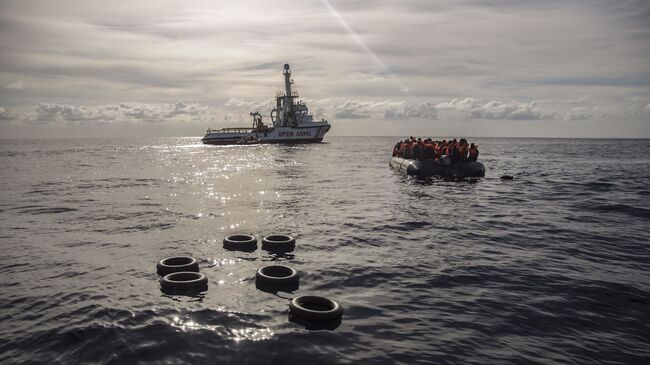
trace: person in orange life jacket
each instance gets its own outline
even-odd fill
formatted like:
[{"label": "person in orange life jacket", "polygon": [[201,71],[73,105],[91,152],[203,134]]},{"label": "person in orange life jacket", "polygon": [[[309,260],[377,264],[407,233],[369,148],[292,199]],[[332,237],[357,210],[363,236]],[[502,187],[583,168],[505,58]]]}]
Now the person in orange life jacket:
[{"label": "person in orange life jacket", "polygon": [[400,146],[397,152],[397,157],[399,157],[403,158],[404,146],[405,142],[403,141],[399,141],[399,146]]},{"label": "person in orange life jacket", "polygon": [[460,141],[457,146],[457,152],[458,160],[461,161],[465,161],[467,158],[467,141],[463,138],[464,139],[460,139]]},{"label": "person in orange life jacket", "polygon": [[443,140],[441,146],[441,155],[447,155],[448,143],[446,140]]},{"label": "person in orange life jacket", "polygon": [[458,143],[456,139],[453,139],[453,140],[450,144],[453,150],[452,154],[455,158],[457,155],[457,151]]},{"label": "person in orange life jacket", "polygon": [[407,159],[412,159],[413,157],[413,151],[411,145],[410,140],[406,139],[402,144],[401,157]]},{"label": "person in orange life jacket", "polygon": [[392,155],[394,157],[398,156],[401,148],[402,142],[403,141],[398,141],[394,147]]},{"label": "person in orange life jacket", "polygon": [[412,142],[413,158],[416,159],[420,159],[422,154],[422,150],[420,145],[417,140],[414,140],[413,144]]},{"label": "person in orange life jacket", "polygon": [[423,154],[425,159],[433,159],[435,156],[435,150],[432,143],[430,141],[426,141],[428,142],[423,143]]},{"label": "person in orange life jacket", "polygon": [[456,157],[456,151],[455,144],[452,142],[451,141],[448,145],[447,150],[447,156],[452,160],[450,161],[455,161]]},{"label": "person in orange life jacket", "polygon": [[471,162],[477,161],[479,154],[478,146],[473,143],[471,143],[469,147],[469,154],[468,161]]}]

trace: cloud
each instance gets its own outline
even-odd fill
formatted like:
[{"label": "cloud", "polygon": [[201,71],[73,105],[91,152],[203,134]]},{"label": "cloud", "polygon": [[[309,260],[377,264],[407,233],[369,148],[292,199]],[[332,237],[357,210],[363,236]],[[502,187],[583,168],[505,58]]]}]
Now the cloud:
[{"label": "cloud", "polygon": [[18,116],[14,113],[11,112],[7,109],[3,107],[0,107],[0,121],[9,121],[17,119]]},{"label": "cloud", "polygon": [[24,88],[23,83],[22,81],[19,81],[12,83],[5,86],[4,88],[6,89],[15,90],[20,90]]},{"label": "cloud", "polygon": [[447,102],[442,102],[436,105],[437,108],[453,111],[459,113],[464,117],[470,119],[509,120],[548,120],[557,119],[558,115],[553,112],[542,110],[539,108],[536,101],[524,102],[512,100],[511,101],[495,100],[484,102],[471,98],[466,98],[462,99],[453,99]]},{"label": "cloud", "polygon": [[384,119],[405,119],[412,118],[433,119],[437,119],[437,110],[435,106],[431,103],[427,102],[423,103],[409,103],[403,102],[398,106],[387,109],[384,113]]},{"label": "cloud", "polygon": [[263,111],[270,110],[274,107],[275,99],[273,98],[269,98],[264,100],[258,101],[247,100],[239,98],[234,97],[229,99],[223,104],[226,109],[237,109],[243,111]]},{"label": "cloud", "polygon": [[447,102],[441,102],[436,105],[437,108],[442,109],[447,109],[470,113],[469,112],[476,106],[475,102],[473,98],[465,98],[463,99],[455,98]]},{"label": "cloud", "polygon": [[335,104],[333,107],[333,113],[335,118],[344,119],[362,119],[369,118],[370,114],[369,109],[372,105],[368,102],[347,101]]},{"label": "cloud", "polygon": [[[504,101],[500,100],[484,101],[470,97],[466,98],[456,98],[446,101],[440,101],[436,103],[431,101],[417,102],[389,100],[378,101],[366,100],[342,100],[322,99],[309,101],[309,106],[318,106],[319,114],[314,116],[318,118],[329,115],[336,119],[378,119],[391,120],[414,119],[437,120],[441,110],[454,117],[459,117],[465,119],[516,120],[550,120],[559,118],[557,113],[540,109],[536,101]],[[270,110],[273,106],[265,101],[252,101],[235,98],[230,98],[224,105],[226,109],[237,109],[242,111],[257,110]]]},{"label": "cloud", "polygon": [[395,119],[436,119],[437,113],[435,106],[431,102],[416,103],[404,101],[394,101],[390,100],[380,101],[362,101],[346,100],[346,101],[335,103],[331,108],[335,118],[344,119],[361,119],[372,118]]},{"label": "cloud", "polygon": [[[116,107],[105,107],[102,111],[100,108],[100,113],[110,111],[114,111],[122,115],[131,119],[149,122],[157,122],[184,116],[190,116],[195,117],[200,115],[203,111],[207,109],[207,106],[195,103],[190,104],[186,104],[182,102],[171,104],[162,104],[158,105],[144,104],[121,104]],[[104,113],[112,116],[115,113]]]},{"label": "cloud", "polygon": [[[300,94],[324,103],[309,103],[317,118],[355,119],[347,133],[363,134],[375,120],[440,120],[439,128],[458,118],[496,121],[472,125],[476,134],[515,133],[509,129],[495,130],[499,120],[557,120],[544,129],[522,123],[518,133],[533,135],[551,129],[561,135],[572,128],[560,120],[599,119],[598,104],[612,117],[600,124],[623,134],[636,134],[635,123],[621,123],[621,119],[648,121],[648,99],[631,105],[630,96],[648,97],[650,44],[650,32],[647,25],[650,6],[648,0],[549,2],[505,0],[411,1],[328,1],[332,9],[321,1],[252,0],[243,2],[193,1],[190,6],[177,0],[160,3],[144,0],[114,3],[109,7],[82,0],[4,2],[0,14],[0,99],[14,111],[27,112],[33,122],[91,123],[184,121],[229,114],[229,120],[247,120],[249,111],[267,112],[274,104],[273,95],[285,61],[291,64]],[[211,106],[203,111],[191,103],[176,105],[177,100],[189,100]],[[459,126],[449,123],[449,134]],[[37,111],[34,105],[45,104]]]},{"label": "cloud", "polygon": [[83,106],[63,104],[53,104],[41,103],[36,107],[34,116],[36,121],[43,122],[53,121],[60,118],[66,121],[76,122],[77,121],[84,121],[106,119],[105,115],[98,111],[92,111]]},{"label": "cloud", "polygon": [[594,116],[593,115],[590,108],[584,107],[575,107],[571,109],[565,114],[565,115],[563,119],[566,120],[586,120],[590,119]]},{"label": "cloud", "polygon": [[42,103],[35,107],[33,112],[26,114],[25,121],[42,124],[60,121],[75,124],[93,122],[125,122],[129,123],[138,122],[145,122],[152,123],[168,121],[180,121],[203,120],[209,107],[203,104],[178,102],[167,104],[128,104],[124,103],[111,105],[89,106],[49,103]]},{"label": "cloud", "polygon": [[508,102],[497,100],[493,100],[479,106],[471,111],[471,118],[486,119],[511,120],[531,120],[554,119],[558,118],[555,114],[539,110],[535,101],[524,103],[513,101]]}]

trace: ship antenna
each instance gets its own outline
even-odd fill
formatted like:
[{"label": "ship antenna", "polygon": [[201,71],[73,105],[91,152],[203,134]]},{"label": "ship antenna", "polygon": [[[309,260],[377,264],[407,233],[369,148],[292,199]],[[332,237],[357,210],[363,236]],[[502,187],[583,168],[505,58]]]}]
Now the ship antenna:
[{"label": "ship antenna", "polygon": [[284,64],[284,71],[283,73],[284,77],[285,91],[283,99],[283,116],[281,126],[287,126],[289,121],[294,122],[293,109],[293,97],[291,89],[292,80],[291,79],[291,73],[289,64]]}]

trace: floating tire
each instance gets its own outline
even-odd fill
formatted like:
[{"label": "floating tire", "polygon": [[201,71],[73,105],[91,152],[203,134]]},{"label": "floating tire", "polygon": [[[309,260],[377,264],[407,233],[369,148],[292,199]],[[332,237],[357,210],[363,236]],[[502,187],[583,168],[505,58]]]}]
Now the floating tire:
[{"label": "floating tire", "polygon": [[284,286],[295,285],[299,281],[299,276],[296,270],[290,267],[283,265],[269,265],[259,268],[256,274],[256,282],[267,285],[276,286]]},{"label": "floating tire", "polygon": [[269,251],[278,252],[283,252],[292,251],[295,247],[295,240],[293,237],[286,235],[276,234],[274,235],[269,235],[264,237],[262,241],[262,248]]},{"label": "floating tire", "polygon": [[208,282],[207,278],[204,274],[196,272],[175,272],[177,273],[172,273],[165,276],[160,280],[161,285],[161,289],[164,293],[173,295],[180,294],[194,294],[208,290]]},{"label": "floating tire", "polygon": [[236,234],[227,236],[223,240],[223,247],[229,250],[254,251],[257,247],[257,240],[254,236],[250,235],[242,234]]},{"label": "floating tire", "polygon": [[176,256],[166,258],[158,262],[157,267],[157,271],[158,275],[163,276],[173,273],[180,272],[199,272],[199,266],[197,260],[191,257],[187,256]]},{"label": "floating tire", "polygon": [[301,319],[314,322],[326,322],[339,320],[342,316],[343,312],[343,308],[335,301],[325,297],[304,295],[294,298],[289,305],[290,313],[295,316]]}]

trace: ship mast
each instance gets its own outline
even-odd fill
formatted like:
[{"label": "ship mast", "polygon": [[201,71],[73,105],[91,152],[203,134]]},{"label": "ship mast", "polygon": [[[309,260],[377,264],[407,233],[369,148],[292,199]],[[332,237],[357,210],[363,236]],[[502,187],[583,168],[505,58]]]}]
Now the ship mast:
[{"label": "ship mast", "polygon": [[282,114],[280,118],[279,124],[284,127],[289,126],[295,126],[297,123],[294,107],[293,99],[298,97],[297,93],[291,91],[291,86],[294,82],[291,78],[291,72],[289,64],[285,64],[284,67],[284,72],[283,72],[285,84],[285,90],[284,95],[280,94],[277,98],[277,109],[282,110]]}]

